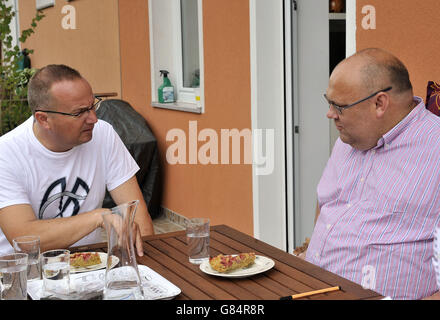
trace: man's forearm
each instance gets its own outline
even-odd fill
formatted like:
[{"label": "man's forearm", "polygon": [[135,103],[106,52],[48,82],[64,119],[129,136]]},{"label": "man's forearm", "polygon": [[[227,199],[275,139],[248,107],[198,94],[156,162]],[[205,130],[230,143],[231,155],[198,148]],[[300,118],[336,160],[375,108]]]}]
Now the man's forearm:
[{"label": "man's forearm", "polygon": [[10,243],[12,239],[18,236],[25,235],[36,235],[40,236],[40,241],[41,251],[63,248],[67,248],[98,228],[102,226],[102,221],[101,212],[107,209],[98,209],[84,213],[71,217],[43,220],[34,220],[22,223],[20,228],[9,228],[13,232],[4,232]]}]

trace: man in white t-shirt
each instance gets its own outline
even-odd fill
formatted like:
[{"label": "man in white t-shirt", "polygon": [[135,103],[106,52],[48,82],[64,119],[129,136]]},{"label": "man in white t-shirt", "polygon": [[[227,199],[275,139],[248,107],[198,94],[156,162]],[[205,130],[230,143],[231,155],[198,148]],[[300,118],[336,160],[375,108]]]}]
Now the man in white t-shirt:
[{"label": "man in white t-shirt", "polygon": [[62,65],[49,65],[38,71],[28,83],[28,100],[33,116],[21,125],[0,138],[0,255],[14,251],[10,244],[15,237],[26,235],[40,235],[42,251],[102,241],[99,232],[103,225],[102,212],[109,209],[101,208],[107,188],[115,203],[120,204],[137,199],[139,203],[135,218],[136,233],[135,244],[138,254],[142,256],[141,236],[154,234],[152,221],[135,176],[138,166],[111,125],[98,119],[95,112],[100,103],[94,96],[90,85],[75,69]]}]

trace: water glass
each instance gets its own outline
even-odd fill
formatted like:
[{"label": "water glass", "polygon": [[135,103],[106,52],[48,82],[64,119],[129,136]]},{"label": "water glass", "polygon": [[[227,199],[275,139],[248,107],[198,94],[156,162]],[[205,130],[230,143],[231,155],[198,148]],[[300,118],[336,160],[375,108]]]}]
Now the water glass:
[{"label": "water glass", "polygon": [[26,300],[27,296],[27,269],[28,255],[25,253],[15,253],[10,255],[0,256],[0,300]]},{"label": "water glass", "polygon": [[187,220],[186,225],[186,233],[188,249],[189,262],[195,264],[200,264],[204,261],[209,259],[210,220],[207,218],[193,218]]},{"label": "water glass", "polygon": [[42,253],[41,258],[43,281],[43,296],[55,294],[60,294],[65,295],[69,294],[70,288],[70,250],[51,250]]},{"label": "water glass", "polygon": [[13,242],[13,247],[16,253],[27,253],[28,255],[27,280],[30,281],[37,280],[41,279],[41,275],[40,252],[40,236],[21,236],[23,237],[14,238],[12,242]]}]

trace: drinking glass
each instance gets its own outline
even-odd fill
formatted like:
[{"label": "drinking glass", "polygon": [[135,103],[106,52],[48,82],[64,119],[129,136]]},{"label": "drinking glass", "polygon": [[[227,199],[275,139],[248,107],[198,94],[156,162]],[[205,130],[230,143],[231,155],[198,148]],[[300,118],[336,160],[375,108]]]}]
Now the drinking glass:
[{"label": "drinking glass", "polygon": [[207,218],[191,218],[186,223],[186,233],[188,250],[189,262],[195,264],[200,264],[204,261],[209,259],[209,253],[210,231],[210,220]]},{"label": "drinking glass", "polygon": [[60,250],[52,250],[44,252],[41,255],[42,270],[43,280],[43,296],[60,294],[65,295],[69,294],[70,288],[70,250],[58,249]]},{"label": "drinking glass", "polygon": [[25,253],[15,253],[3,256],[0,256],[0,300],[26,300],[27,296],[27,269],[28,255]]},{"label": "drinking glass", "polygon": [[13,247],[16,253],[27,253],[28,255],[27,280],[30,281],[42,279],[41,278],[40,250],[40,236],[24,236],[18,237],[13,239]]}]

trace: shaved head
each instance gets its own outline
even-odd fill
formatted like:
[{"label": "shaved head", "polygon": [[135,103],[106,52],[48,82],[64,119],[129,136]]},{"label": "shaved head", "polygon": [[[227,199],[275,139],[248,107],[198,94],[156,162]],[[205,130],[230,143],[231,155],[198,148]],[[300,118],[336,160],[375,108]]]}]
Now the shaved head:
[{"label": "shaved head", "polygon": [[390,86],[392,86],[395,93],[412,93],[413,89],[409,78],[409,74],[407,69],[399,59],[390,53],[382,49],[374,48],[369,48],[358,52],[346,60],[347,63],[351,60],[357,60],[361,63],[360,72],[361,80],[367,91],[373,91]]}]

